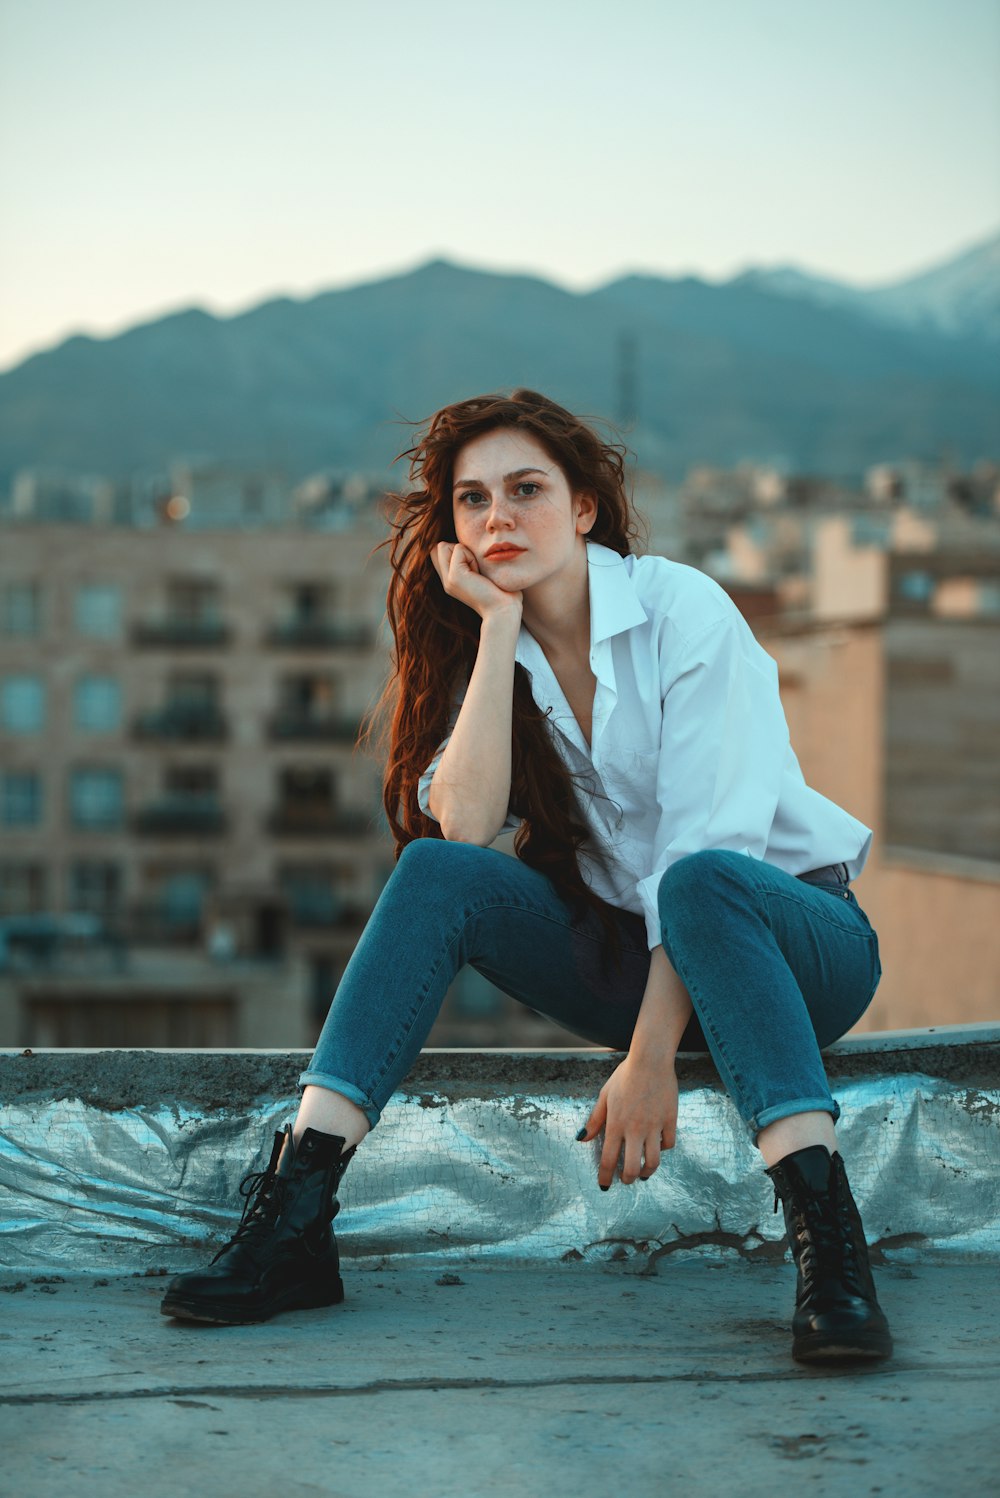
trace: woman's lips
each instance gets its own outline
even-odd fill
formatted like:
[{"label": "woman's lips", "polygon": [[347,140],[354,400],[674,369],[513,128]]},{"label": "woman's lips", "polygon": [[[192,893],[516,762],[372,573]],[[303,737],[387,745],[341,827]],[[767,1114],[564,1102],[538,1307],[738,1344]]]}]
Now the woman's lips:
[{"label": "woman's lips", "polygon": [[511,559],[516,556],[523,554],[525,548],[506,547],[501,549],[491,550],[486,555],[486,560],[500,560]]}]

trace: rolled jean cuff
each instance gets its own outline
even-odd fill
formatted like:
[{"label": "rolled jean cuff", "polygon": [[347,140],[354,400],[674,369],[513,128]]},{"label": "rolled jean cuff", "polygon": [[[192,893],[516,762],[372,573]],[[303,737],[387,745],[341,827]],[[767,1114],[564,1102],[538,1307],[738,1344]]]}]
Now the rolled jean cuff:
[{"label": "rolled jean cuff", "polygon": [[381,1116],[381,1110],[372,1098],[351,1082],[319,1071],[307,1069],[300,1074],[298,1081],[300,1086],[314,1085],[338,1092],[360,1107],[365,1114],[372,1129],[376,1126]]},{"label": "rolled jean cuff", "polygon": [[783,1118],[802,1113],[816,1111],[826,1111],[831,1113],[834,1123],[838,1121],[841,1115],[840,1105],[830,1097],[816,1097],[789,1100],[761,1110],[756,1116],[748,1121],[748,1125],[754,1137],[755,1145],[757,1134],[765,1127]]}]

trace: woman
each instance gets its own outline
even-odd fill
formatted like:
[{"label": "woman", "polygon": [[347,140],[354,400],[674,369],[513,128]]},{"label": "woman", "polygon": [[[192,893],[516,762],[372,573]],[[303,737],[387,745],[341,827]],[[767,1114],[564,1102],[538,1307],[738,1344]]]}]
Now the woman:
[{"label": "woman", "polygon": [[[848,884],[867,860],[871,831],[806,785],[789,741],[773,664],[722,589],[695,568],[629,552],[635,524],[624,489],[622,451],[546,397],[525,389],[458,402],[437,412],[410,456],[411,484],[394,521],[387,610],[395,641],[395,668],[379,707],[393,707],[383,796],[399,859],[350,961],[306,1072],[296,1121],[276,1135],[269,1168],[244,1179],[244,1221],[207,1270],[176,1277],[162,1302],[164,1314],[220,1322],[260,1321],[283,1309],[331,1304],[343,1298],[332,1220],[342,1171],[419,1054],[454,975],[468,962],[508,993],[590,1040],[628,1053],[601,1090],[579,1140],[602,1138],[598,1185],[649,1179],[676,1140],[676,1050],[709,1050],[781,1200],[798,1275],[792,1354],[802,1362],[889,1355],[892,1341],[872,1283],[863,1230],[835,1140],[839,1107],[830,1094],[819,1051],[854,1025],[872,999],[880,974],[877,939]],[[516,828],[515,859],[490,846],[503,828]]]}]

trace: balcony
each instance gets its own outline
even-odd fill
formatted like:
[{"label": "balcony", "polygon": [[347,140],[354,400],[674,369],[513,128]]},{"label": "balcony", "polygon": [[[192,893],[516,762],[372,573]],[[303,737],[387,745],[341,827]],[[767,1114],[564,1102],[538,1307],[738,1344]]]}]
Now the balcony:
[{"label": "balcony", "polygon": [[211,703],[173,702],[137,715],[133,721],[132,734],[137,740],[163,741],[219,742],[228,739],[228,723],[221,711]]},{"label": "balcony", "polygon": [[204,932],[200,903],[184,906],[159,898],[140,898],[129,903],[120,927],[121,937],[127,948],[152,947],[187,948],[200,945]]},{"label": "balcony", "polygon": [[360,929],[364,925],[369,913],[359,905],[344,900],[334,893],[321,889],[286,892],[290,922],[298,930],[323,930],[327,931]]},{"label": "balcony", "polygon": [[268,720],[268,736],[274,741],[295,741],[332,742],[352,744],[357,740],[361,725],[358,717],[346,716],[319,715],[303,709],[282,708]]},{"label": "balcony", "polygon": [[215,618],[195,619],[166,619],[141,621],[132,626],[131,642],[134,646],[176,649],[193,648],[216,648],[230,644],[231,632],[228,626],[220,620]]},{"label": "balcony", "polygon": [[376,632],[367,624],[300,619],[274,625],[264,632],[262,639],[264,644],[273,648],[288,649],[321,649],[368,650],[374,647]]},{"label": "balcony", "polygon": [[328,804],[308,805],[279,807],[266,818],[265,828],[274,837],[340,837],[359,838],[371,835],[375,826],[376,813],[332,808]]},{"label": "balcony", "polygon": [[210,794],[179,793],[166,796],[142,808],[133,819],[133,830],[138,834],[162,836],[183,835],[219,835],[227,829],[227,819],[216,796]]}]

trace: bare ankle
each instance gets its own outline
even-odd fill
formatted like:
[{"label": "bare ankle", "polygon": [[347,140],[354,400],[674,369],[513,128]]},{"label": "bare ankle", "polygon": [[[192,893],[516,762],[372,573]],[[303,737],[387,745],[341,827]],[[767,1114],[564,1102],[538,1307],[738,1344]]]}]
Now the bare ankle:
[{"label": "bare ankle", "polygon": [[293,1125],[293,1138],[297,1142],[308,1127],[323,1133],[339,1135],[345,1139],[344,1149],[348,1149],[360,1143],[371,1127],[364,1111],[356,1104],[339,1092],[323,1087],[308,1084],[304,1089],[297,1115]]},{"label": "bare ankle", "polygon": [[756,1146],[763,1156],[767,1167],[771,1167],[789,1153],[814,1145],[824,1145],[832,1155],[837,1148],[837,1142],[833,1117],[829,1112],[818,1110],[786,1116],[761,1129],[756,1137]]}]

